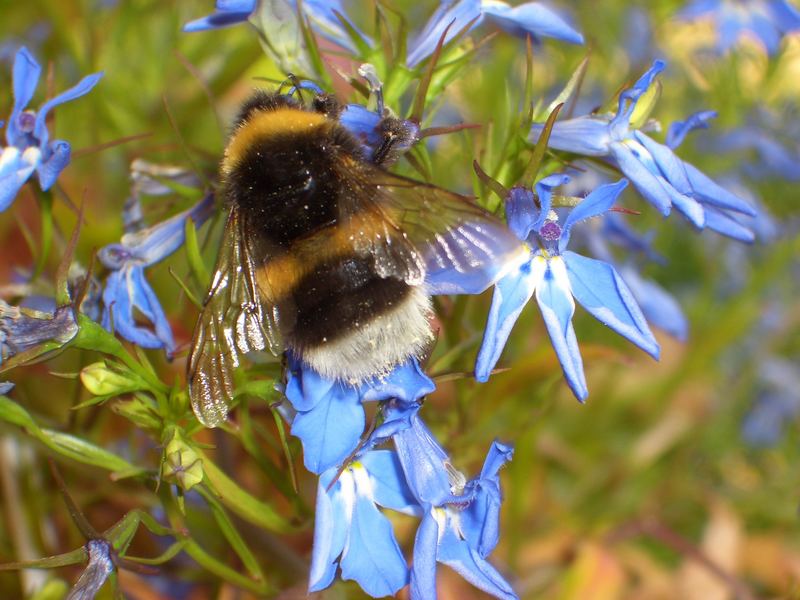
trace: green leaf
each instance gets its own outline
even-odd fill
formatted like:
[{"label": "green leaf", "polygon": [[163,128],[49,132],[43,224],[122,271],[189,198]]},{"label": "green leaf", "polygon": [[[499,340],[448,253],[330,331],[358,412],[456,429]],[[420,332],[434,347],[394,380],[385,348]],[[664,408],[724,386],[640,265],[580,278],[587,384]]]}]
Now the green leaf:
[{"label": "green leaf", "polygon": [[0,571],[16,570],[23,569],[49,569],[85,563],[88,559],[85,549],[82,547],[73,551],[44,558],[0,564]]},{"label": "green leaf", "polygon": [[539,172],[552,129],[563,104],[558,104],[553,108],[537,141],[534,147],[532,155],[524,176],[524,181],[529,182],[529,185],[533,185]]},{"label": "green leaf", "polygon": [[197,231],[194,222],[190,219],[186,219],[185,224],[185,248],[190,269],[198,285],[203,289],[207,289],[210,282],[210,274],[203,260],[197,237]]},{"label": "green leaf", "polygon": [[534,117],[534,122],[539,122],[547,116],[552,114],[557,106],[566,104],[580,86],[586,73],[589,58],[588,54],[581,62],[571,76],[567,83],[555,99],[549,104],[545,110],[540,113],[536,113]]},{"label": "green leaf", "polygon": [[285,518],[278,514],[272,506],[259,500],[243,489],[231,479],[214,463],[198,449],[197,451],[203,462],[204,475],[215,493],[224,505],[247,521],[271,531],[282,533],[297,531],[297,527],[289,523]]},{"label": "green leaf", "polygon": [[253,579],[260,580],[264,580],[264,575],[254,555],[243,539],[220,503],[211,492],[199,485],[198,490],[208,503],[216,522],[226,539],[237,554]]}]

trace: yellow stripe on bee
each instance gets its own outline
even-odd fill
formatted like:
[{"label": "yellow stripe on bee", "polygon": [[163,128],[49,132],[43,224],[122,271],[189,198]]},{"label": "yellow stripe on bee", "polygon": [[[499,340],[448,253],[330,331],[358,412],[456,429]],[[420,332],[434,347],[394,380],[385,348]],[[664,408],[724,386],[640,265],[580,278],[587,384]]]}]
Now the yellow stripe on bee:
[{"label": "yellow stripe on bee", "polygon": [[231,137],[225,151],[222,166],[222,173],[227,174],[256,141],[288,134],[298,134],[321,126],[329,121],[324,115],[293,108],[282,108],[272,111],[265,111],[259,112],[240,125]]},{"label": "yellow stripe on bee", "polygon": [[338,224],[321,229],[310,236],[294,243],[289,253],[267,261],[257,271],[256,278],[262,296],[268,303],[275,304],[291,295],[299,282],[324,262],[354,255],[358,239],[375,240],[376,245],[384,242],[391,229],[382,216],[366,212],[349,218],[346,224]]}]

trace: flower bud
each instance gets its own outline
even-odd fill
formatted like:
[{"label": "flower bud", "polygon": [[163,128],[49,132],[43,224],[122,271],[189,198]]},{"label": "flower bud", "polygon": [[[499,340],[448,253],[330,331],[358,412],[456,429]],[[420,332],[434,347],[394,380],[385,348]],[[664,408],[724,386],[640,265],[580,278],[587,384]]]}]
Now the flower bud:
[{"label": "flower bud", "polygon": [[176,482],[183,490],[188,490],[203,481],[203,473],[202,462],[195,450],[188,445],[181,437],[179,433],[175,432],[165,448],[165,458],[162,468],[162,475],[167,480]]},{"label": "flower bud", "polygon": [[89,365],[81,370],[80,379],[88,391],[94,395],[101,396],[117,395],[141,389],[143,383],[139,377],[126,369],[117,366],[113,366],[101,361]]}]

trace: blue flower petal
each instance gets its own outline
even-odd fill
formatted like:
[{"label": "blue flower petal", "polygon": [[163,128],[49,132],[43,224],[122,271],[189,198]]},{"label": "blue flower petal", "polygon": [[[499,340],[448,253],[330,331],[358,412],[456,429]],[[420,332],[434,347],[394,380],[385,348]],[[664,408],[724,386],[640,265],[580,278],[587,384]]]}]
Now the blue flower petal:
[{"label": "blue flower petal", "polygon": [[[333,388],[340,384],[333,380],[325,378],[314,370],[306,366],[290,353],[289,358],[288,380],[286,384],[285,395],[296,411],[301,412],[307,412],[313,409],[323,400],[336,393]],[[354,389],[353,393],[358,394]]]},{"label": "blue flower petal", "polygon": [[535,38],[539,36],[553,38],[579,45],[585,43],[582,35],[568,24],[562,17],[539,2],[529,2],[513,7],[504,2],[494,1],[483,3],[483,13],[500,27],[511,34],[521,36],[530,35]]},{"label": "blue flower petal", "polygon": [[356,388],[337,382],[321,400],[309,411],[297,413],[291,427],[291,433],[302,440],[304,453],[304,465],[310,472],[319,473],[341,464],[357,447],[365,426],[365,414]]},{"label": "blue flower petal", "polygon": [[619,195],[628,186],[628,181],[623,179],[615,183],[602,185],[594,190],[570,212],[563,225],[561,235],[558,246],[560,252],[563,252],[569,241],[572,227],[577,223],[584,220],[604,214],[612,207]]},{"label": "blue flower petal", "polygon": [[552,190],[557,187],[564,185],[570,181],[569,175],[554,173],[538,181],[535,186],[540,205],[539,215],[533,225],[533,229],[537,231],[539,230],[549,215],[552,205]]},{"label": "blue flower petal", "polygon": [[[406,408],[411,410],[410,427],[401,429],[392,438],[409,488],[419,504],[423,506],[440,506],[455,499],[448,469],[449,459],[447,454],[418,415],[419,404]],[[389,406],[386,411],[390,416],[397,408]]]},{"label": "blue flower petal", "polygon": [[659,356],[659,346],[631,292],[612,265],[567,251],[564,255],[573,295],[578,302],[598,320],[642,349],[655,358]]},{"label": "blue flower petal", "polygon": [[370,498],[363,496],[357,488],[356,500],[346,546],[341,561],[342,579],[356,581],[366,593],[374,597],[392,596],[409,581],[409,571],[405,560],[395,538],[391,523],[376,507]]},{"label": "blue flower petal", "polygon": [[532,266],[529,261],[521,265],[518,270],[509,274],[498,282],[495,286],[494,292],[482,343],[478,355],[475,368],[475,376],[477,380],[483,382],[487,381],[492,370],[498,362],[511,331],[523,309],[530,299],[537,284],[543,274],[543,270],[539,269],[536,273],[532,273]]},{"label": "blue flower petal", "polygon": [[475,490],[474,498],[461,513],[461,527],[467,540],[473,548],[478,550],[480,556],[486,558],[495,548],[499,538],[499,519],[502,496],[500,489],[498,471],[513,458],[513,447],[494,441],[488,453],[479,478],[470,482],[466,485]]},{"label": "blue flower petal", "polygon": [[721,234],[746,243],[752,243],[755,239],[755,234],[749,227],[743,224],[731,215],[722,210],[712,207],[706,207],[706,227]]},{"label": "blue flower petal", "polygon": [[744,200],[716,183],[692,165],[688,163],[684,163],[686,173],[694,191],[694,196],[700,199],[703,203],[713,205],[719,208],[735,211],[750,216],[756,216],[757,212]]},{"label": "blue flower petal", "polygon": [[450,567],[458,573],[466,580],[479,589],[501,600],[516,600],[518,597],[511,587],[501,574],[474,549],[458,537],[451,527],[446,527],[439,546],[439,561]]},{"label": "blue flower petal", "polygon": [[376,450],[359,457],[358,460],[368,472],[371,480],[374,500],[380,506],[409,514],[415,514],[419,513],[419,508],[405,479],[397,454],[388,450]]},{"label": "blue flower petal", "polygon": [[[109,273],[103,295],[104,308],[103,319],[103,327],[114,330],[126,339],[144,348],[165,348],[169,353],[175,349],[170,326],[154,292],[146,280],[141,266],[130,265],[126,268]],[[154,330],[137,325],[134,313],[134,306],[153,326]],[[113,313],[113,328],[110,320]]]},{"label": "blue flower petal", "polygon": [[622,132],[627,130],[631,117],[640,98],[649,88],[652,84],[655,78],[664,70],[666,63],[661,60],[655,60],[650,68],[640,78],[632,87],[625,90],[621,93],[618,103],[618,112],[612,120],[610,124],[610,130],[613,132]]},{"label": "blue flower petal", "polygon": [[427,511],[420,523],[415,538],[409,590],[411,600],[431,600],[437,598],[436,589],[436,569],[439,526],[431,511]]},{"label": "blue flower petal", "polygon": [[666,186],[644,165],[626,144],[616,142],[611,144],[610,150],[621,170],[631,181],[644,198],[656,208],[665,216],[670,215],[672,200]]},{"label": "blue flower petal", "polygon": [[533,226],[539,216],[540,212],[534,201],[534,195],[532,190],[520,186],[516,186],[511,189],[508,197],[505,202],[505,210],[507,225],[511,230],[520,240],[525,241],[528,237],[533,228]]},{"label": "blue flower petal", "polygon": [[16,53],[13,69],[13,88],[14,102],[6,133],[6,138],[9,145],[16,145],[19,139],[24,133],[19,130],[18,117],[30,102],[33,97],[41,72],[40,66],[27,48],[23,47]]},{"label": "blue flower petal", "polygon": [[362,402],[375,401],[383,401],[391,399],[395,399],[408,403],[414,402],[431,393],[435,390],[435,384],[421,369],[415,358],[394,368],[388,376],[369,383],[363,386]]},{"label": "blue flower petal", "polygon": [[36,168],[36,163],[30,163],[25,160],[26,156],[40,159],[41,155],[36,148],[24,155],[14,146],[7,146],[0,154],[0,212],[4,211],[11,205],[17,194]]},{"label": "blue flower petal", "polygon": [[409,67],[414,67],[431,55],[448,26],[447,34],[444,41],[445,45],[450,41],[474,19],[473,28],[479,24],[483,17],[480,0],[458,0],[455,4],[449,3],[442,3],[429,20],[420,34],[408,47],[412,49],[407,56],[407,63]]},{"label": "blue flower petal", "polygon": [[[606,156],[609,152],[610,139],[609,120],[591,116],[583,116],[575,118],[556,122],[553,127],[548,142],[548,146],[555,149],[590,156]],[[531,126],[529,138],[530,143],[536,143],[544,127],[544,123],[536,123]]]},{"label": "blue flower petal", "polygon": [[102,77],[104,73],[100,72],[84,77],[79,83],[46,102],[41,107],[37,113],[33,131],[34,135],[39,141],[42,147],[46,145],[48,141],[48,132],[46,126],[46,117],[50,110],[59,105],[80,97],[88,93],[99,81]]},{"label": "blue flower petal", "polygon": [[691,115],[684,121],[676,121],[671,124],[666,135],[666,144],[669,148],[674,149],[680,146],[683,142],[688,133],[696,129],[707,129],[709,126],[708,120],[718,117],[718,112],[711,110],[697,112]]},{"label": "blue flower petal", "polygon": [[[552,344],[560,363],[568,385],[578,399],[583,402],[588,396],[588,390],[583,369],[583,365],[572,321],[575,308],[569,288],[569,281],[564,263],[560,256],[547,261],[547,268],[543,277],[536,289],[536,297]],[[537,260],[545,260],[537,256]]]},{"label": "blue flower petal", "polygon": [[247,21],[252,11],[246,12],[216,12],[206,16],[190,21],[183,26],[182,30],[189,33],[227,27]]},{"label": "blue flower petal", "polygon": [[37,172],[41,189],[45,192],[53,186],[60,174],[70,162],[71,152],[71,148],[69,143],[60,139],[52,144],[50,150],[49,157],[38,165]]},{"label": "blue flower petal", "polygon": [[[309,592],[315,592],[326,588],[332,583],[336,573],[337,561],[343,550],[346,542],[347,532],[352,515],[352,509],[344,500],[343,484],[341,479],[328,489],[337,473],[337,469],[333,469],[320,476],[317,489],[317,498],[315,514],[314,536],[311,565],[309,573]],[[352,497],[355,495],[354,483],[349,474],[344,479],[344,483],[349,489],[345,491]]]}]

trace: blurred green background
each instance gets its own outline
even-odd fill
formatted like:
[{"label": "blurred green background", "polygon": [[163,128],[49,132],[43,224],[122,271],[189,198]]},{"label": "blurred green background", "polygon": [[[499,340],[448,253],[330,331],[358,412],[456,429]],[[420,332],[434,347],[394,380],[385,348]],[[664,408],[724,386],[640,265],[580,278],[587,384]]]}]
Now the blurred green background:
[{"label": "blurred green background", "polygon": [[[762,364],[777,357],[797,368],[800,355],[798,186],[778,178],[750,179],[743,177],[784,231],[774,242],[743,246],[706,231],[700,236],[675,217],[664,222],[629,189],[623,204],[642,212],[635,227],[658,231],[653,245],[669,262],[646,265],[645,272],[678,297],[692,324],[685,345],[657,331],[662,350],[660,363],[652,361],[579,310],[575,322],[592,395],[580,406],[567,390],[537,310],[529,306],[518,323],[500,365],[510,368],[481,386],[468,378],[442,383],[426,405],[425,418],[463,472],[475,474],[492,439],[514,442],[517,454],[502,476],[505,496],[501,542],[492,559],[523,598],[634,599],[800,598],[798,418],[787,415],[783,434],[769,447],[749,445],[742,435],[742,421],[763,393]],[[181,33],[181,24],[212,11],[211,0],[33,0],[0,6],[0,116],[12,108],[10,67],[18,46],[25,44],[46,68],[33,107],[43,102],[44,90],[61,91],[89,72],[105,71],[103,81],[87,96],[58,108],[49,131],[73,144],[74,159],[59,181],[73,202],[87,207],[76,258],[86,265],[93,251],[122,235],[121,208],[129,192],[129,164],[136,158],[188,167],[213,180],[232,114],[260,78],[284,79],[266,58],[249,26],[192,34]],[[588,40],[586,49],[548,41],[534,49],[534,98],[550,102],[589,49],[590,60],[579,106],[600,106],[648,67],[654,52],[668,60],[661,99],[652,116],[664,125],[710,107],[721,113],[709,133],[693,134],[679,154],[713,177],[738,172],[754,155],[707,149],[701,138],[745,124],[760,109],[796,131],[800,96],[800,36],[786,38],[779,55],[769,59],[756,44],[745,42],[721,57],[705,50],[714,36],[707,25],[682,23],[672,19],[681,2],[561,1]],[[484,127],[443,137],[430,152],[431,180],[447,188],[473,192],[472,158],[497,173],[491,157],[521,99],[525,67],[525,43],[500,34],[481,48],[464,76],[429,104],[427,113],[439,124],[467,121]],[[279,471],[277,477],[226,434],[198,432],[193,439],[217,446],[208,453],[240,486],[292,518],[299,529],[289,536],[263,531],[231,517],[281,598],[304,598],[312,531],[314,477],[303,471],[298,444],[293,443],[300,498],[277,492],[274,478],[288,480],[273,418],[264,403],[249,406],[265,459]],[[83,545],[45,464],[49,451],[18,427],[0,424],[0,563],[51,555]],[[115,400],[78,410],[72,408],[90,397],[74,375],[99,355],[73,349],[45,363],[16,369],[8,377],[17,385],[12,395],[41,425],[75,434],[157,474],[164,441],[134,427],[114,409]],[[102,531],[135,507],[163,516],[152,478],[113,479],[107,471],[58,458],[68,488],[94,527]],[[159,567],[158,577],[122,572],[119,583],[127,598],[240,598],[253,596],[183,554]],[[443,331],[431,371],[471,371],[490,299],[489,295],[439,301]],[[157,352],[148,353],[165,383],[182,386],[186,349],[196,313],[169,273],[187,274],[184,252],[147,271],[169,314],[180,352],[170,364]],[[0,218],[0,287],[32,264],[40,222],[30,184]],[[49,579],[76,580],[81,566],[53,570],[0,572],[0,598],[22,598]],[[188,508],[191,534],[212,555],[241,571],[205,507],[198,503]],[[51,282],[76,217],[66,203],[55,199],[56,242],[44,272]],[[443,567],[439,572],[442,599],[479,598],[483,595]],[[148,202],[143,209],[150,224],[189,206],[191,200],[180,196]],[[435,3],[386,2],[407,18],[413,31],[422,26]],[[152,557],[167,548],[153,535],[137,532],[130,554]],[[374,3],[352,3],[351,17],[369,32]],[[361,598],[356,585],[338,583],[319,598]],[[404,549],[413,543],[414,521],[400,518],[397,532]],[[652,30],[634,47],[641,25],[630,25],[633,11],[644,13]],[[207,263],[212,264],[217,233],[201,231]],[[98,151],[101,144],[144,133],[148,137]],[[350,75],[355,65],[337,57],[331,61]],[[404,97],[396,112],[408,114],[411,98]],[[347,94],[347,84],[337,80],[337,92]],[[414,173],[404,160],[397,169]]]}]

